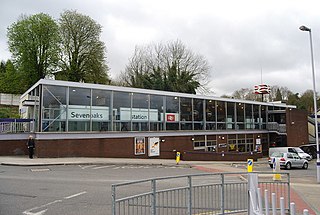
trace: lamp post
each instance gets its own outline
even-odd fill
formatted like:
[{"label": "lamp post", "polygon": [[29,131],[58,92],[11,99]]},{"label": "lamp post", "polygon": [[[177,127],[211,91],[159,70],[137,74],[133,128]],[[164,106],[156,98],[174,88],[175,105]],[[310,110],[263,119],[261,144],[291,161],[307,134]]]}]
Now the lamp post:
[{"label": "lamp post", "polygon": [[317,182],[320,183],[320,163],[319,152],[320,154],[319,147],[318,127],[317,112],[317,107],[316,88],[316,80],[314,68],[314,62],[313,51],[312,38],[311,29],[305,26],[301,26],[298,28],[302,31],[306,31],[309,32],[310,41],[311,57],[312,69],[313,87],[314,106],[314,111],[315,129],[315,134],[317,150]]}]

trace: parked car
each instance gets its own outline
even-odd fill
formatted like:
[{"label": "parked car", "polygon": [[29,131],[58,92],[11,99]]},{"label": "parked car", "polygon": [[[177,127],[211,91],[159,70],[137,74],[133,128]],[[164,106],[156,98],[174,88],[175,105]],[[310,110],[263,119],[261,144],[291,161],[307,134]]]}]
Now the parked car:
[{"label": "parked car", "polygon": [[269,161],[268,161],[271,168],[273,168],[273,159],[279,159],[280,164],[280,168],[291,169],[292,167],[306,169],[308,168],[308,161],[305,159],[298,156],[299,155],[295,153],[283,152],[275,152],[269,157]]},{"label": "parked car", "polygon": [[298,147],[300,148],[305,152],[311,155],[312,155],[313,158],[316,158],[317,156],[317,148],[316,144],[304,144],[306,145],[302,145]]},{"label": "parked car", "polygon": [[269,148],[269,157],[272,153],[277,152],[286,152],[295,153],[299,155],[299,157],[303,158],[309,161],[312,160],[312,155],[309,154],[304,152],[301,148],[297,147],[271,147],[273,148]]}]

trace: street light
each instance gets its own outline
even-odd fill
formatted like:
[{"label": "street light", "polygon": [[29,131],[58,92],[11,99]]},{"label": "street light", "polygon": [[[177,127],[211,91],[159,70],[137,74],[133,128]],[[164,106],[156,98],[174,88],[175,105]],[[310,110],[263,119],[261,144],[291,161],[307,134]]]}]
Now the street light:
[{"label": "street light", "polygon": [[314,67],[313,47],[312,42],[312,38],[311,29],[305,26],[301,26],[298,28],[302,31],[306,31],[309,32],[310,39],[311,57],[312,68],[313,84],[313,90],[314,104],[314,108],[315,132],[317,151],[317,182],[320,183],[320,169],[319,146],[318,128],[317,111],[317,107],[316,88],[316,81]]}]

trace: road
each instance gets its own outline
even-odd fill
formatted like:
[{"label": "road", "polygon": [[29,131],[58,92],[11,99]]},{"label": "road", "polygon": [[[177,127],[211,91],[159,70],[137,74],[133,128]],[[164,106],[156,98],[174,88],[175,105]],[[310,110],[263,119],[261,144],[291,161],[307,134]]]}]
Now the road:
[{"label": "road", "polygon": [[22,167],[0,166],[0,214],[7,215],[15,215],[19,214],[32,215],[54,215],[58,214],[79,215],[86,215],[90,214],[101,215],[111,214],[111,184],[141,179],[164,176],[192,174],[200,173],[200,171],[190,168],[183,167],[149,166],[140,166],[134,165],[130,166],[104,165],[90,165],[82,166],[77,165],[73,166],[57,166],[35,167]]},{"label": "road", "polygon": [[[102,215],[111,214],[111,184],[135,180],[158,177],[204,173],[196,169],[179,166],[175,166],[171,167],[159,165],[148,166],[130,165],[69,165],[67,166],[22,167],[12,166],[0,166],[0,214],[9,215],[25,214],[26,215],[54,215],[58,214],[79,215],[85,215],[89,214]],[[308,170],[296,169],[282,171],[290,172],[292,182],[302,177],[316,177],[316,170],[315,161],[311,161]],[[272,172],[272,169],[267,164],[254,164],[254,171]],[[245,165],[236,164],[232,165],[240,170],[246,169]],[[181,182],[176,181],[177,184]]]}]

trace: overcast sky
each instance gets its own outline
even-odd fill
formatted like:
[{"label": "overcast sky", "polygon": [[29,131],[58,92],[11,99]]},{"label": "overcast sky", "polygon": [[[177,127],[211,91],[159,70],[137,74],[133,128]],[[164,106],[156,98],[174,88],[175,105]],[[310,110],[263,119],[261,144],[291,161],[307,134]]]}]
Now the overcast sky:
[{"label": "overcast sky", "polygon": [[100,39],[106,43],[108,64],[111,69],[110,74],[112,78],[116,77],[124,68],[132,54],[136,45],[173,41],[179,39],[190,49],[196,53],[204,56],[208,61],[211,67],[209,88],[215,96],[230,95],[236,90],[243,88],[253,88],[253,86],[262,82],[267,84],[287,87],[295,93],[302,93],[308,89],[312,89],[312,79],[310,49],[310,42],[308,32],[299,31],[299,26],[306,25],[312,29],[315,61],[315,70],[317,74],[317,90],[320,86],[320,3],[316,0],[251,0],[119,0],[2,0],[0,10],[0,60],[7,60],[11,57],[7,44],[7,27],[16,21],[21,14],[30,15],[43,12],[57,19],[64,10],[76,10],[80,13],[89,16],[103,26],[103,32]]}]

